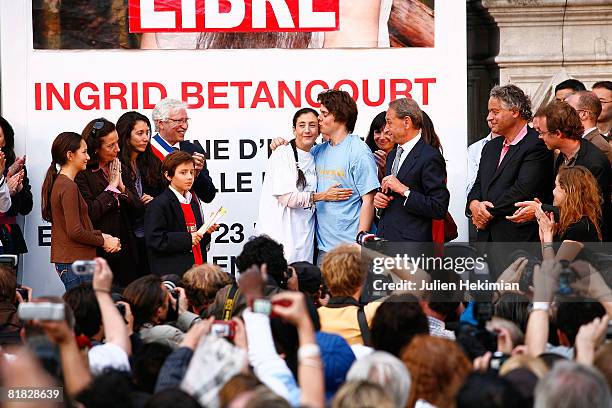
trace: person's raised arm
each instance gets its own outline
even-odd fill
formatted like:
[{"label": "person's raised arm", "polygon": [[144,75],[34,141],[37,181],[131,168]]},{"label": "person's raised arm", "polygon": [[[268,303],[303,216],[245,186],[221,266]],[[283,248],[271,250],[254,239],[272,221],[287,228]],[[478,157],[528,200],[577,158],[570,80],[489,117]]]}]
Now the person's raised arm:
[{"label": "person's raised arm", "polygon": [[282,292],[272,297],[273,309],[273,313],[284,319],[297,327],[300,347],[298,351],[298,380],[302,392],[301,397],[301,401],[302,405],[316,408],[325,406],[323,366],[321,360],[319,347],[316,342],[314,327],[307,311],[304,295],[300,292]]},{"label": "person's raised arm", "polygon": [[106,343],[114,344],[124,350],[127,355],[131,355],[131,343],[128,328],[121,314],[112,299],[111,292],[113,278],[113,274],[108,264],[105,259],[100,257],[95,259],[97,265],[94,271],[92,286],[100,308]]},{"label": "person's raised arm", "polygon": [[63,369],[64,385],[68,394],[73,397],[77,395],[87,387],[91,383],[92,379],[89,369],[86,366],[78,347],[74,333],[69,327],[65,320],[59,321],[46,321],[38,322],[49,338],[53,343],[57,344],[59,349],[62,369]]},{"label": "person's raised arm", "polygon": [[541,266],[537,264],[534,268],[534,285],[533,308],[529,315],[526,332],[525,343],[529,355],[536,357],[543,353],[546,349],[549,331],[549,311],[550,305],[558,288],[558,282],[561,265],[553,260],[544,260]]}]

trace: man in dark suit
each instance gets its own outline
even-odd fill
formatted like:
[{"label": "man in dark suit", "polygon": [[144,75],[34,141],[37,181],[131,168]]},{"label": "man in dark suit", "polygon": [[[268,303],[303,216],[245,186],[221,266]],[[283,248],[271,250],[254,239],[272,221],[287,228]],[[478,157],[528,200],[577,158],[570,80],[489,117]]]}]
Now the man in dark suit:
[{"label": "man in dark suit", "polygon": [[487,119],[491,124],[491,131],[503,136],[490,141],[483,149],[476,181],[468,195],[466,213],[477,229],[477,242],[510,242],[539,241],[537,222],[515,223],[508,219],[515,211],[515,202],[532,200],[537,197],[544,202],[551,199],[554,182],[553,175],[553,155],[538,137],[538,133],[527,125],[531,117],[531,104],[529,99],[520,88],[513,85],[495,86],[491,91],[488,106],[489,113]]},{"label": "man in dark suit", "polygon": [[448,209],[450,195],[446,185],[446,169],[444,159],[439,151],[425,142],[421,136],[421,130],[423,122],[422,113],[417,103],[411,99],[403,98],[390,103],[386,116],[385,132],[389,132],[393,141],[397,146],[388,156],[386,167],[386,176],[382,181],[381,191],[375,195],[374,204],[377,209],[384,209],[378,227],[378,235],[387,240],[397,242],[432,242],[432,219],[443,219]]},{"label": "man in dark suit", "polygon": [[190,119],[187,115],[187,106],[184,102],[174,99],[168,98],[164,98],[157,103],[153,111],[152,116],[155,126],[157,134],[151,138],[151,146],[154,153],[162,162],[171,151],[180,150],[192,154],[195,162],[196,178],[192,190],[197,195],[199,199],[207,203],[211,202],[214,198],[216,194],[216,189],[210,176],[205,161],[205,152],[201,147],[195,144],[184,140],[186,132],[188,128]]}]

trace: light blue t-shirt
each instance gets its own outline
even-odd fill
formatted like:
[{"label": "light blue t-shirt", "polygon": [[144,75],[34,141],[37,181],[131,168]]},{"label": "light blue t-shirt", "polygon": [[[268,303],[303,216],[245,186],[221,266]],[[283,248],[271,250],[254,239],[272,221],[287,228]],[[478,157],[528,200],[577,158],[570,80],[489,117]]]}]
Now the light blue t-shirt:
[{"label": "light blue t-shirt", "polygon": [[374,157],[369,147],[357,135],[349,134],[342,142],[335,146],[327,142],[314,146],[310,153],[314,156],[317,175],[317,192],[324,192],[330,187],[339,183],[341,188],[351,188],[354,192],[348,200],[334,202],[322,201],[316,202],[316,235],[319,249],[327,252],[342,243],[349,243],[354,241],[358,232],[360,213],[362,202],[361,197],[380,187],[377,175],[377,169]]}]

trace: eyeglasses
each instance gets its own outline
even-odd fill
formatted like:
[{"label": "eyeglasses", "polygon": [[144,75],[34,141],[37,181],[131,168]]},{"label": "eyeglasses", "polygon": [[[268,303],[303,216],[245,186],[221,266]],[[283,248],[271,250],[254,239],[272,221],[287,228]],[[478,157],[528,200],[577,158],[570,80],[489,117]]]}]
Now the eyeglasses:
[{"label": "eyeglasses", "polygon": [[538,131],[539,136],[544,136],[544,135],[549,133],[553,133],[556,131],[543,131],[545,132]]},{"label": "eyeglasses", "polygon": [[104,126],[104,121],[102,120],[96,120],[94,123],[91,131],[90,134],[91,137],[95,137],[96,136],[98,131],[100,131]]},{"label": "eyeglasses", "polygon": [[188,124],[188,123],[190,119],[191,118],[175,119],[169,118],[166,120],[175,124]]}]

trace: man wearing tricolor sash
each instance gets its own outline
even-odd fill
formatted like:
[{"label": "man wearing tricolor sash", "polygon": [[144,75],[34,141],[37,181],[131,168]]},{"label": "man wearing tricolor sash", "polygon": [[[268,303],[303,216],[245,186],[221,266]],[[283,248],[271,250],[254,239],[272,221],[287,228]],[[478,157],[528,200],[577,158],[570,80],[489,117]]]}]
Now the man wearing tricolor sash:
[{"label": "man wearing tricolor sash", "polygon": [[184,140],[186,132],[188,128],[189,117],[187,115],[187,105],[183,102],[175,99],[165,98],[158,102],[153,111],[152,116],[156,128],[157,134],[151,138],[151,144],[152,150],[156,157],[161,161],[170,153],[174,151],[179,150],[192,154],[195,164],[196,178],[191,191],[196,194],[201,201],[208,203],[214,199],[216,190],[205,163],[205,155],[203,149],[198,145]]}]

